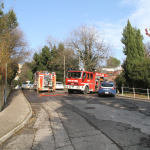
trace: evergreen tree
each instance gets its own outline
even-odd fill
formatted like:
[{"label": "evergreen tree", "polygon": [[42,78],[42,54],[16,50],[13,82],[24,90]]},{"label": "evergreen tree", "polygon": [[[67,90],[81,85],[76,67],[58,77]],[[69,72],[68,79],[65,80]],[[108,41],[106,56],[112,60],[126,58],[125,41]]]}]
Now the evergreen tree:
[{"label": "evergreen tree", "polygon": [[134,65],[132,72],[132,78],[134,87],[146,88],[150,88],[150,60],[148,59],[144,59],[141,61],[137,61]]},{"label": "evergreen tree", "polygon": [[139,74],[137,70],[136,72],[135,66],[138,66],[135,64],[139,64],[140,61],[142,64],[142,60],[144,60],[144,48],[142,40],[143,40],[143,36],[141,34],[139,29],[133,28],[128,19],[127,25],[123,30],[123,39],[122,37],[121,41],[124,45],[123,51],[126,56],[126,60],[123,65],[124,71],[124,76],[126,80],[128,85],[131,86],[138,86],[138,85],[134,83],[140,83],[136,81],[139,77]]},{"label": "evergreen tree", "polygon": [[144,58],[145,53],[144,50],[144,46],[142,40],[143,40],[143,36],[142,36],[140,31],[139,28],[136,32],[136,47],[138,52],[137,59],[139,60],[143,60]]},{"label": "evergreen tree", "polygon": [[125,46],[123,49],[124,54],[127,56],[127,59],[132,59],[130,60],[137,58],[138,50],[137,52],[136,41],[136,37],[135,30],[131,25],[128,19],[127,25],[123,30],[123,39],[122,37],[121,41]]},{"label": "evergreen tree", "polygon": [[46,46],[45,45],[42,49],[42,52],[38,54],[36,53],[34,54],[33,61],[30,65],[30,67],[32,70],[34,74],[36,71],[45,71],[43,70],[51,71],[51,67],[50,69],[49,65],[51,61],[52,56],[51,58],[51,52],[49,48]]},{"label": "evergreen tree", "polygon": [[[42,71],[46,70],[52,72],[56,72],[56,75],[57,81],[64,81],[64,67],[66,72],[68,68],[72,68],[77,69],[78,67],[78,63],[76,63],[78,59],[76,58],[74,54],[71,50],[65,49],[63,42],[62,44],[61,42],[58,46],[57,48],[55,44],[52,49],[46,46],[43,47],[41,52],[39,54],[37,53],[34,54],[33,61],[32,63],[28,63],[28,65],[31,69],[34,74],[37,71]],[[64,57],[65,59],[65,67],[64,64]]]},{"label": "evergreen tree", "polygon": [[130,23],[128,19],[127,25],[123,30],[123,39],[122,37],[121,41],[124,45],[123,51],[125,55],[126,55],[128,60],[136,60],[134,59],[142,60],[144,57],[144,46],[142,40],[143,40],[143,36],[141,34],[140,29],[133,28]]},{"label": "evergreen tree", "polygon": [[51,62],[51,52],[49,47],[45,46],[42,48],[41,58],[41,62],[45,67],[43,68],[48,68],[49,69],[49,67],[48,67],[50,62]]}]

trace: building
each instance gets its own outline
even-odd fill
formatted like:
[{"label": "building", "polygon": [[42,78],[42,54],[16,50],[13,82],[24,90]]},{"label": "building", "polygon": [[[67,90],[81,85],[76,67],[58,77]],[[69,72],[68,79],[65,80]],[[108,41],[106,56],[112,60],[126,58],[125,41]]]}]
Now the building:
[{"label": "building", "polygon": [[18,64],[18,69],[19,67],[18,73],[14,80],[18,80],[19,78],[18,74],[22,73],[21,72],[22,66],[22,64]]},{"label": "building", "polygon": [[102,68],[102,71],[106,73],[107,75],[108,73],[108,81],[114,81],[117,75],[119,75],[123,70],[124,69],[120,66],[121,67],[111,68]]}]

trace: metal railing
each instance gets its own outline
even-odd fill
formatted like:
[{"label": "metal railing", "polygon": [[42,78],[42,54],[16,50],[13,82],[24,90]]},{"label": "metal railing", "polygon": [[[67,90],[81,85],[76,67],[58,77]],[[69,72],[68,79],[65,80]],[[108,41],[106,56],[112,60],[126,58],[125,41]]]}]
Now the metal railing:
[{"label": "metal railing", "polygon": [[135,98],[135,97],[147,99],[149,100],[149,93],[150,89],[146,88],[148,89],[136,88],[133,87],[133,88],[126,87],[121,87],[122,92],[122,96],[130,96]]}]

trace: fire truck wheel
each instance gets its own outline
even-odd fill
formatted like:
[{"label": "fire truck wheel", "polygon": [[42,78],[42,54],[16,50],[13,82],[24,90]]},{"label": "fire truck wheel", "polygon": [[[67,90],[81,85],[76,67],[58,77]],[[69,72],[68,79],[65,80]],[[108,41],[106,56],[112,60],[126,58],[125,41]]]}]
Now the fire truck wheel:
[{"label": "fire truck wheel", "polygon": [[89,90],[88,86],[86,86],[83,92],[83,94],[87,94]]}]

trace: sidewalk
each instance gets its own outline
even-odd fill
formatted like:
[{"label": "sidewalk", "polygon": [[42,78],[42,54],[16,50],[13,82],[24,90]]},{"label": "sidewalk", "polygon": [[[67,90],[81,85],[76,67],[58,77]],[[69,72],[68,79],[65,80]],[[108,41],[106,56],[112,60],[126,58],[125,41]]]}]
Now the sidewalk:
[{"label": "sidewalk", "polygon": [[6,140],[15,133],[25,126],[28,122],[32,115],[32,110],[30,105],[24,96],[21,90],[13,90],[10,94],[8,98],[7,103],[4,108],[0,113],[0,144]]}]

